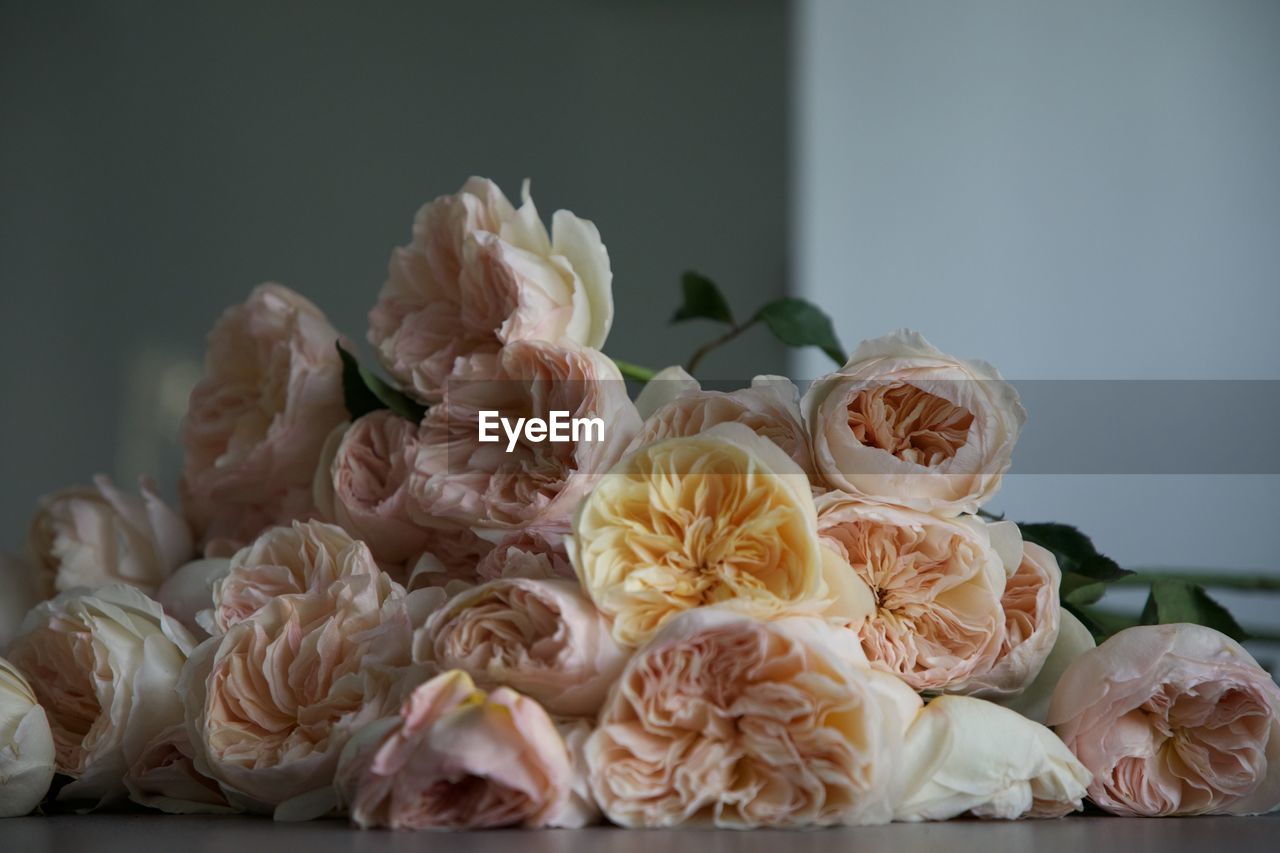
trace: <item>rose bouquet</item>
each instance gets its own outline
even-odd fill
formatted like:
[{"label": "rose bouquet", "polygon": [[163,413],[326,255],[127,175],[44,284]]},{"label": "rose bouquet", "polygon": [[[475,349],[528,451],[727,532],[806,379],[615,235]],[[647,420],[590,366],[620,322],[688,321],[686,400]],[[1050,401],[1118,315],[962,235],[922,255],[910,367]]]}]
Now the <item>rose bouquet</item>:
[{"label": "rose bouquet", "polygon": [[[610,258],[594,224],[559,210],[546,229],[525,186],[518,208],[490,181],[475,179],[422,208],[369,315],[368,340],[387,379],[365,365],[315,305],[282,285],[264,284],[219,319],[209,337],[205,376],[190,395],[178,512],[145,480],[136,496],[100,477],[41,500],[23,557],[7,560],[0,637],[0,816],[134,804],[170,813],[263,813],[294,820],[344,815],[360,827],[431,828],[626,826],[803,827],[949,819],[1063,817],[1089,802],[1116,815],[1254,814],[1280,807],[1280,689],[1240,645],[1240,626],[1195,583],[1132,575],[1099,553],[1086,536],[1062,524],[1015,524],[982,511],[1007,472],[1025,416],[1016,391],[991,365],[949,357],[911,331],[864,342],[846,357],[826,315],[801,299],[778,299],[741,323],[710,279],[687,273],[676,321],[702,319],[724,328],[684,366],[656,372],[603,355],[613,313]],[[705,389],[693,375],[703,355],[758,325],[792,346],[818,346],[841,366],[801,392],[787,378],[762,376],[730,390]],[[1109,582],[1151,584],[1143,614],[1127,618],[1096,606]]]}]

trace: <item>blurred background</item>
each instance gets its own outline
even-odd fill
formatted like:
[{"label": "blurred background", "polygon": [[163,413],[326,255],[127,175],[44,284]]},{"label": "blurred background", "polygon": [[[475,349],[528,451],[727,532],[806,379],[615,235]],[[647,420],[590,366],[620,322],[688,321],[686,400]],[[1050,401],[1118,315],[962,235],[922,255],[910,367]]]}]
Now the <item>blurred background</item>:
[{"label": "blurred background", "polygon": [[[597,223],[612,255],[617,313],[609,354],[656,367],[681,360],[717,330],[696,322],[669,327],[681,270],[694,267],[718,281],[741,313],[788,292],[827,308],[845,345],[909,325],[950,353],[989,360],[1011,379],[1280,379],[1280,4],[1266,0],[1079,0],[1072,2],[802,0],[465,2],[0,2],[0,370],[5,384],[0,542],[19,545],[35,496],[105,470],[124,482],[152,472],[171,496],[179,462],[176,434],[189,388],[200,374],[203,336],[221,310],[267,279],[305,292],[351,337],[360,341],[392,247],[407,241],[415,209],[476,173],[495,178],[513,198],[527,176],[544,217],[563,206]],[[993,508],[1019,519],[1075,522],[1123,564],[1278,572],[1273,533],[1280,507],[1277,475],[1012,475]],[[787,352],[758,329],[705,361],[704,375],[735,380],[770,371],[807,379],[831,369],[819,351]],[[1223,442],[1272,445],[1276,424],[1223,424]],[[1251,624],[1280,625],[1268,601],[1222,595]]]}]

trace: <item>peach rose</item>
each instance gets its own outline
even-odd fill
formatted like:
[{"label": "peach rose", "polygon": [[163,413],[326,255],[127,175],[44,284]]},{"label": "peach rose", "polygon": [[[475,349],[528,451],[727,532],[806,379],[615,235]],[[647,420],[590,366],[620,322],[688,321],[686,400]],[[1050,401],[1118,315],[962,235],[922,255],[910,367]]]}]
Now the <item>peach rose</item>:
[{"label": "peach rose", "polygon": [[620,674],[629,654],[611,638],[609,625],[574,581],[511,578],[489,582],[456,594],[434,613],[415,637],[415,659],[438,671],[455,669],[467,672],[483,690],[506,685],[536,700],[550,713],[568,716],[593,716],[599,709],[610,686]]},{"label": "peach rose", "polygon": [[342,801],[349,804],[352,820],[362,827],[387,827],[395,829],[476,829],[520,825],[531,827],[555,825],[568,808],[572,778],[570,756],[553,722],[536,702],[505,687],[486,695],[461,671],[448,671],[415,688],[396,717],[370,728],[346,749],[336,783]]},{"label": "peach rose", "polygon": [[315,478],[314,499],[320,516],[342,527],[355,538],[365,541],[381,565],[397,565],[419,556],[429,545],[433,532],[414,523],[408,516],[407,480],[416,455],[418,425],[386,409],[368,413],[351,424],[336,428],[327,441]]},{"label": "peach rose", "polygon": [[140,496],[129,495],[117,489],[105,475],[98,475],[90,486],[68,488],[42,498],[28,531],[28,552],[42,574],[45,597],[77,587],[95,588],[112,583],[126,583],[151,594],[178,567],[193,556],[194,548],[188,524],[159,497],[152,480],[140,480]]},{"label": "peach rose", "polygon": [[1076,659],[1060,679],[1046,718],[1093,776],[1088,795],[1095,804],[1113,814],[1140,816],[1265,813],[1280,807],[1280,689],[1242,646],[1215,630],[1191,623],[1127,628]]},{"label": "peach rose", "polygon": [[823,558],[817,534],[817,518],[806,475],[779,447],[741,424],[720,424],[697,436],[670,439],[639,449],[618,463],[579,507],[568,549],[581,583],[599,610],[612,620],[614,638],[627,646],[642,644],[680,611],[727,601],[762,618],[796,610],[820,611],[830,593],[823,577]]},{"label": "peach rose", "polygon": [[28,814],[40,804],[50,787],[55,771],[55,747],[48,720],[30,685],[18,670],[4,658],[0,658],[0,818],[17,817]]},{"label": "peach rose", "polygon": [[209,335],[205,377],[192,392],[182,434],[186,454],[180,487],[184,512],[209,556],[226,556],[267,528],[313,513],[312,482],[324,442],[333,427],[347,419],[342,390],[342,367],[335,345],[340,336],[317,307],[300,295],[276,283],[256,287],[246,302],[226,310]]},{"label": "peach rose", "polygon": [[564,210],[554,213],[550,235],[542,224],[525,183],[521,208],[515,209],[492,181],[472,177],[457,194],[438,198],[418,211],[410,245],[396,249],[389,264],[389,276],[369,317],[369,339],[385,369],[403,385],[436,402],[444,396],[446,382],[462,359],[481,366],[496,360],[503,345],[529,339],[602,348],[613,318],[610,260],[595,225]]},{"label": "peach rose", "polygon": [[353,734],[367,724],[395,712],[403,697],[405,682],[411,675],[411,614],[404,590],[383,574],[342,573],[326,587],[275,597],[247,618],[232,624],[224,635],[207,640],[195,650],[178,684],[198,772],[217,780],[231,804],[250,811],[274,813],[277,819],[309,819],[330,812],[335,805],[331,786],[342,749]]},{"label": "peach rose", "polygon": [[900,772],[905,780],[902,797],[895,806],[895,821],[947,820],[967,812],[978,817],[1006,819],[1059,817],[1080,809],[1091,775],[1052,732],[1008,709],[980,699],[963,696],[944,696],[933,699],[917,716],[908,732]]},{"label": "peach rose", "polygon": [[901,330],[885,337],[863,342],[845,367],[813,383],[801,403],[811,436],[816,469],[830,487],[864,499],[949,515],[974,511],[995,493],[1010,464],[1012,451],[1026,416],[1015,390],[984,362],[957,360],[940,352],[917,333]]},{"label": "peach rose", "polygon": [[140,805],[172,814],[210,814],[229,813],[234,811],[216,782],[196,769],[194,762],[194,753],[186,726],[180,721],[158,732],[134,747],[134,758],[127,768],[124,780],[130,800]]},{"label": "peach rose", "polygon": [[667,438],[697,435],[715,425],[734,422],[742,424],[775,443],[812,479],[814,473],[809,440],[799,408],[799,394],[794,384],[787,378],[778,376],[756,376],[749,387],[729,392],[703,391],[695,380],[668,373],[657,376],[646,385],[637,401],[637,409],[643,401],[647,407],[670,397],[648,414],[628,450],[633,450]]},{"label": "peach rose", "polygon": [[903,508],[867,504],[842,498],[833,493],[819,500],[821,536],[840,553],[871,590],[878,605],[875,615],[860,626],[861,647],[872,667],[900,676],[916,691],[948,691],[995,667],[1006,638],[1005,615],[1000,602],[1006,585],[1006,568],[993,544],[987,527],[975,518],[947,519]]},{"label": "peach rose", "polygon": [[[431,409],[423,421],[415,470],[410,474],[411,518],[427,527],[449,521],[469,526],[481,537],[495,541],[508,531],[568,519],[581,498],[618,457],[640,423],[615,364],[597,350],[527,341],[504,346],[494,372],[461,374],[451,382],[443,403]],[[553,411],[567,412],[569,418],[600,418],[603,422],[603,441],[533,442],[521,439],[510,453],[505,435],[497,442],[479,441],[479,411],[498,411],[503,418],[548,418]]]},{"label": "peach rose", "polygon": [[576,576],[566,548],[566,538],[571,528],[566,522],[530,527],[511,533],[481,559],[476,567],[476,575],[480,581],[517,577],[540,579],[562,578],[576,581]]},{"label": "peach rose", "polygon": [[342,528],[316,521],[295,522],[287,526],[271,528],[231,558],[229,570],[212,583],[212,613],[199,617],[210,634],[224,634],[231,626],[247,618],[274,599],[283,595],[324,591],[338,578],[358,575],[375,578],[381,573],[365,543],[353,540]]},{"label": "peach rose", "polygon": [[1036,678],[1057,641],[1061,610],[1058,595],[1061,573],[1053,553],[1034,543],[1022,543],[1022,556],[1016,570],[1006,580],[1001,605],[1006,618],[1004,639],[993,666],[985,672],[975,672],[970,678],[951,686],[950,690],[998,701],[1007,700],[1022,693]]},{"label": "peach rose", "polygon": [[74,780],[59,791],[59,801],[87,801],[99,806],[120,802],[128,793],[121,779],[132,760],[132,746],[182,720],[182,706],[174,692],[179,673],[194,643],[185,629],[164,614],[160,606],[133,587],[117,584],[94,590],[71,590],[43,603],[29,613],[9,653],[12,664],[27,675],[35,695],[48,716],[55,748],[57,772]]},{"label": "peach rose", "polygon": [[904,734],[920,706],[920,699],[899,680],[857,664],[844,630],[815,618],[793,617],[764,623],[721,607],[681,613],[631,659],[620,681],[614,687],[586,749],[591,783],[599,805],[610,820],[626,827],[668,827],[686,824],[736,828],[875,824],[889,822],[896,794],[895,766],[901,756]]}]

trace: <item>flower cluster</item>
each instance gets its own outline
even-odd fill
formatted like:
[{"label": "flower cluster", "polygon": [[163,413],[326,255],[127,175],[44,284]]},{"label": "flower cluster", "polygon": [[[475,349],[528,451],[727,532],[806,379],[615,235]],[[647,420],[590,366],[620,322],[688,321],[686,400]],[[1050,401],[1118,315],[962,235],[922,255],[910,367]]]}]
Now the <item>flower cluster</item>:
[{"label": "flower cluster", "polygon": [[[862,343],[844,365],[801,393],[787,378],[759,376],[743,389],[708,391],[680,367],[658,372],[633,402],[617,365],[601,351],[613,319],[610,258],[594,224],[561,210],[545,228],[525,185],[518,208],[491,182],[476,178],[421,209],[369,316],[368,340],[391,384],[354,365],[338,333],[314,304],[276,283],[263,285],[217,320],[185,423],[180,511],[167,506],[148,480],[134,496],[102,477],[41,500],[23,558],[4,563],[20,619],[0,612],[0,818],[62,803],[87,810],[127,802],[172,813],[264,813],[291,820],[343,814],[361,828],[579,827],[606,820],[623,827],[799,827],[978,818],[1059,818],[1091,802],[1118,815],[1256,814],[1280,807],[1280,689],[1238,643],[1192,623],[1130,627],[1100,645],[1061,602],[1066,564],[1014,524],[979,512],[1000,487],[1026,416],[1013,387],[990,365],[950,357],[907,330]],[[557,413],[604,423],[598,440],[545,441],[527,430],[508,445],[486,441],[479,424],[490,413],[529,421]]]}]

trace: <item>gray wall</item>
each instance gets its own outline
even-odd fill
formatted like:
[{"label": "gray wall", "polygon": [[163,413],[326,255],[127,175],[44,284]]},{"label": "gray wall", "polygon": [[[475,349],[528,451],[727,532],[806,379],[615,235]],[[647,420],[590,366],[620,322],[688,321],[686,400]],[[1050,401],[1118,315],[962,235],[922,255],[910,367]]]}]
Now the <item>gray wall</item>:
[{"label": "gray wall", "polygon": [[[618,318],[607,350],[617,357],[659,365],[684,358],[711,330],[696,324],[667,331],[681,269],[694,266],[717,278],[744,307],[781,293],[786,269],[788,11],[782,2],[539,2],[0,3],[0,296],[4,466],[0,486],[0,543],[17,544],[36,495],[102,470],[127,478],[149,469],[171,484],[178,458],[173,438],[206,331],[220,311],[263,280],[276,279],[310,295],[347,334],[360,339],[392,246],[407,241],[415,208],[476,172],[496,178],[513,197],[527,175],[544,216],[563,206],[597,222],[612,255]],[[762,336],[706,364],[709,376],[779,370],[784,355]]]},{"label": "gray wall", "polygon": [[[797,288],[833,310],[846,343],[911,325],[949,353],[990,360],[1010,378],[1280,379],[1280,3],[1233,0],[1151,0],[860,2],[806,0],[798,8],[794,236]],[[1280,511],[1280,478],[1273,476],[1027,476],[1009,477],[995,507],[1018,519],[1075,521],[1118,559],[1129,564],[1278,570],[1274,531]],[[1249,447],[1274,442],[1276,424],[1222,423],[1219,440]],[[1178,442],[1176,420],[1152,440],[1167,441],[1173,454],[1197,451]],[[817,356],[798,359],[795,372],[811,377],[830,368]],[[1265,601],[1243,608],[1255,621],[1280,622]]]}]

